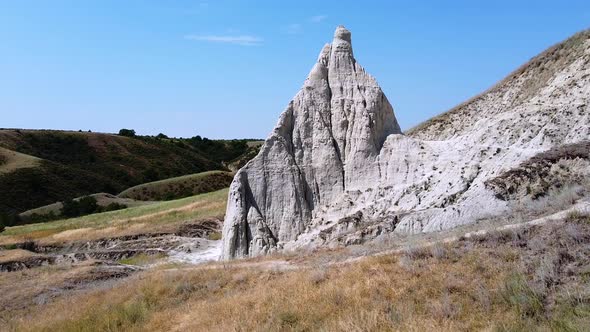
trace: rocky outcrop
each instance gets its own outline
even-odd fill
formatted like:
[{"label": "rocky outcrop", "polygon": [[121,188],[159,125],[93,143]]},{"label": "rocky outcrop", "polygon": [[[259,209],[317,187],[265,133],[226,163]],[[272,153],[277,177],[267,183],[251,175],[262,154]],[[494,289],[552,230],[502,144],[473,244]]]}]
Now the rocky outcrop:
[{"label": "rocky outcrop", "polygon": [[336,31],[333,43],[325,46],[303,87],[281,116],[279,122],[256,157],[237,173],[231,186],[223,234],[223,259],[263,254],[279,249],[292,249],[309,246],[359,243],[385,232],[421,232],[442,230],[508,211],[510,205],[486,185],[486,181],[516,167],[536,154],[562,144],[579,142],[590,137],[590,122],[588,106],[590,102],[590,33],[582,33],[540,55],[484,94],[402,135],[389,103],[374,79],[363,71],[354,59],[349,32],[340,26]]},{"label": "rocky outcrop", "polygon": [[377,83],[357,62],[353,55],[350,32],[341,26],[336,30],[332,44],[325,45],[302,88],[282,114],[277,125],[261,149],[260,154],[237,173],[230,188],[229,200],[224,227],[223,258],[229,258],[256,255],[274,250],[281,243],[295,240],[306,228],[319,207],[329,205],[339,198],[345,191],[366,185],[366,179],[378,179],[379,172],[376,161],[388,135],[401,133],[390,104]]}]

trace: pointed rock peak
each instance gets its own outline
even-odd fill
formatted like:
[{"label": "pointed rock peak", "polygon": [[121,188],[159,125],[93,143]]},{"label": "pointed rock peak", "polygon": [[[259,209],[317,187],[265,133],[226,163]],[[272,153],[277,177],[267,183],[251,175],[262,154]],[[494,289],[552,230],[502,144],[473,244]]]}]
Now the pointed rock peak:
[{"label": "pointed rock peak", "polygon": [[344,27],[345,26],[339,25],[335,31],[331,51],[333,57],[336,53],[340,57],[348,58],[349,60],[353,59],[353,53],[351,39],[351,32]]},{"label": "pointed rock peak", "polygon": [[339,25],[336,30],[334,34],[334,38],[335,42],[337,40],[347,41],[345,42],[351,43],[351,32],[342,25]]},{"label": "pointed rock peak", "polygon": [[331,49],[331,44],[325,44],[323,48],[318,57],[318,62],[327,67],[329,61]]}]

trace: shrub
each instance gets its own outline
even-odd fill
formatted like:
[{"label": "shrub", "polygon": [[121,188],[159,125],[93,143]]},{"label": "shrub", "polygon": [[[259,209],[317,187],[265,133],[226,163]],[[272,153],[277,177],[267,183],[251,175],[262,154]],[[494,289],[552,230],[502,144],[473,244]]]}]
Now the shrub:
[{"label": "shrub", "polygon": [[86,196],[78,200],[67,200],[62,203],[63,205],[60,212],[62,216],[70,218],[75,217],[101,212],[101,208],[98,206],[97,201],[94,197],[90,196]]},{"label": "shrub", "polygon": [[421,246],[413,244],[409,244],[403,251],[403,255],[408,258],[412,260],[416,260],[427,259],[433,256],[430,248],[426,246]]},{"label": "shrub", "polygon": [[98,208],[97,200],[93,197],[89,196],[87,196],[82,198],[78,201],[79,209],[79,215],[85,215],[97,212]]},{"label": "shrub", "polygon": [[279,314],[279,318],[280,324],[282,328],[294,328],[297,324],[299,320],[299,318],[295,313],[291,312],[283,312]]},{"label": "shrub", "polygon": [[519,274],[513,274],[506,279],[502,291],[502,295],[505,301],[514,308],[521,317],[540,318],[544,311],[543,299],[544,300],[543,295],[533,289],[523,275]]},{"label": "shrub", "polygon": [[26,241],[19,245],[17,246],[21,249],[33,252],[37,252],[37,245],[35,241],[31,240],[26,240]]},{"label": "shrub", "polygon": [[121,204],[114,202],[106,206],[101,209],[100,210],[104,212],[113,211],[119,210],[127,208],[127,205]]},{"label": "shrub", "polygon": [[219,232],[211,232],[213,233],[209,233],[208,238],[210,240],[221,240],[222,236],[223,235]]},{"label": "shrub", "polygon": [[80,215],[79,212],[79,205],[77,201],[73,200],[69,199],[71,200],[67,200],[62,203],[63,205],[60,211],[61,215],[65,217],[76,217]]},{"label": "shrub", "polygon": [[17,214],[13,213],[0,212],[0,232],[4,230],[4,227],[17,225],[20,220],[20,218]]},{"label": "shrub", "polygon": [[586,223],[586,224],[590,223],[590,214],[579,212],[581,211],[575,210],[567,214],[566,219],[565,218],[566,223],[573,223],[582,224]]},{"label": "shrub", "polygon": [[118,135],[128,137],[136,137],[136,133],[135,130],[131,129],[126,129],[124,128],[119,131]]}]

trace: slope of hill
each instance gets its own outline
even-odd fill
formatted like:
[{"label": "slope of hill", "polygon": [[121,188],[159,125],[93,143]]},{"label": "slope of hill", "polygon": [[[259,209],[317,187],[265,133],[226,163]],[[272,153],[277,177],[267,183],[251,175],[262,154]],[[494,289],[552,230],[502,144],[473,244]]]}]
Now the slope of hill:
[{"label": "slope of hill", "polygon": [[[35,222],[49,220],[60,219],[65,217],[61,216],[61,211],[64,206],[63,202],[58,202],[43,206],[20,213],[19,217],[22,222]],[[103,208],[110,208],[114,205],[116,205],[116,209],[119,209],[144,205],[155,203],[156,202],[140,201],[128,198],[121,198],[111,194],[103,193],[97,193],[90,195],[84,197],[91,197],[95,199],[98,207]],[[83,197],[74,198],[73,201],[80,201]]]},{"label": "slope of hill", "polygon": [[[126,137],[110,134],[41,130],[6,130],[0,130],[0,146],[4,161],[0,166],[0,213],[18,213],[41,206],[64,200],[99,192],[116,194],[132,186],[153,181],[211,170],[225,170],[221,163],[225,157],[232,160],[249,149],[245,141],[218,141],[203,139],[160,139],[152,137]],[[13,167],[11,160],[20,160],[21,167]],[[210,150],[216,150],[215,156],[210,157],[205,154]]]},{"label": "slope of hill", "polygon": [[[424,122],[406,132],[409,136],[426,140],[438,140],[449,139],[470,133],[478,129],[478,124],[489,124],[490,129],[478,133],[480,137],[488,136],[487,140],[491,141],[507,130],[518,128],[527,133],[522,137],[523,143],[543,133],[558,130],[562,132],[570,129],[567,120],[555,115],[562,115],[571,119],[575,117],[587,123],[588,115],[585,99],[588,93],[588,76],[587,71],[590,61],[590,30],[585,30],[549,48],[513,72],[493,87],[448,111]],[[518,143],[519,134],[525,133],[518,132],[503,138],[502,144]],[[545,145],[561,143],[550,139],[555,135],[547,135]],[[566,138],[581,134],[579,132],[572,132]],[[588,135],[588,130],[581,133]]]},{"label": "slope of hill", "polygon": [[122,198],[128,198],[141,201],[161,201],[182,198],[227,188],[230,184],[233,177],[232,172],[216,171],[205,172],[177,177],[143,184],[129,188],[117,195]]},{"label": "slope of hill", "polygon": [[13,171],[21,168],[25,168],[34,167],[39,165],[40,159],[35,157],[13,151],[0,147],[0,175],[2,174],[9,173]]}]

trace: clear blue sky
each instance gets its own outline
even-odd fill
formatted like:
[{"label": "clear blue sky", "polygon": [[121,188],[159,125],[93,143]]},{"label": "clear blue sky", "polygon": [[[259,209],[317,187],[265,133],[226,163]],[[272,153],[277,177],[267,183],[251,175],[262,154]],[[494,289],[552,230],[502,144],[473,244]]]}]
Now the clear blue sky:
[{"label": "clear blue sky", "polygon": [[114,132],[123,127],[136,129],[140,133],[189,137],[197,134],[213,138],[266,137],[289,101],[301,86],[324,43],[330,42],[335,27],[341,23],[351,30],[356,58],[379,82],[394,107],[402,128],[406,129],[463,101],[487,88],[538,53],[578,31],[590,27],[590,1],[503,1],[223,1],[135,1],[131,0],[61,1],[0,1],[0,127],[44,128]]}]

